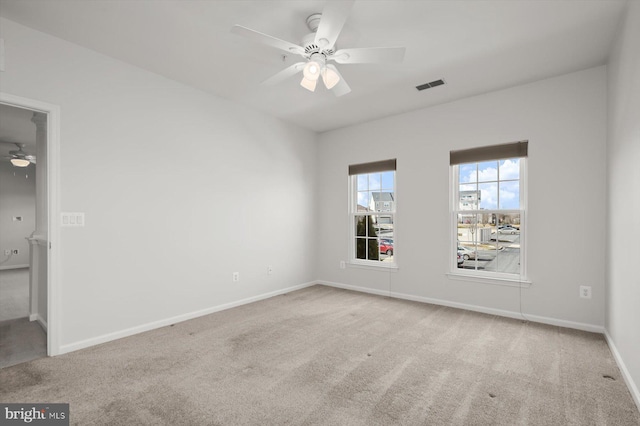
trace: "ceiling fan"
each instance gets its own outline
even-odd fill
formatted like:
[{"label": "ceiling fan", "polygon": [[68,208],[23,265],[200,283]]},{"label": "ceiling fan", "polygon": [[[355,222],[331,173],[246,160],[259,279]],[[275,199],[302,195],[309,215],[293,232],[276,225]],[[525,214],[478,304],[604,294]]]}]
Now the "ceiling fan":
[{"label": "ceiling fan", "polygon": [[12,144],[16,145],[18,149],[9,151],[9,155],[1,158],[9,159],[14,166],[19,167],[27,167],[30,163],[36,164],[36,156],[34,155],[27,154],[23,149],[26,145],[23,143],[10,142],[0,141],[1,143]]},{"label": "ceiling fan", "polygon": [[239,25],[233,26],[231,32],[255,41],[301,56],[304,60],[294,64],[283,70],[266,80],[261,84],[274,85],[302,71],[301,86],[310,91],[314,92],[320,76],[327,89],[332,89],[336,96],[341,96],[351,92],[350,88],[332,61],[338,64],[385,63],[402,62],[405,52],[405,47],[384,47],[337,49],[336,42],[345,23],[355,0],[342,0],[340,1],[327,1],[322,13],[315,13],[309,16],[306,21],[308,28],[312,32],[303,37],[300,46]]}]

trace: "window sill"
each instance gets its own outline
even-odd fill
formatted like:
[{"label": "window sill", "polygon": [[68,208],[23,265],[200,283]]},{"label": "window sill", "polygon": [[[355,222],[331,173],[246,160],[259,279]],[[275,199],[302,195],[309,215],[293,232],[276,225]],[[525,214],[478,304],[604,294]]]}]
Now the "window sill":
[{"label": "window sill", "polygon": [[349,268],[354,268],[374,270],[393,272],[397,272],[398,268],[397,263],[383,262],[370,263],[368,262],[360,262],[352,260],[347,264]]},{"label": "window sill", "polygon": [[450,280],[467,281],[485,284],[507,286],[512,287],[529,288],[532,284],[531,280],[523,279],[487,276],[481,276],[474,274],[455,272],[450,272],[446,274]]}]

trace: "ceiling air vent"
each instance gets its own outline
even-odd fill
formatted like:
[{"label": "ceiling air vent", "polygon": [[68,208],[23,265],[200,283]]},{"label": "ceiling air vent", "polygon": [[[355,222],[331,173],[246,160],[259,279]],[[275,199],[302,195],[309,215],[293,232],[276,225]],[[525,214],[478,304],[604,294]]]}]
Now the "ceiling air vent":
[{"label": "ceiling air vent", "polygon": [[441,79],[434,81],[417,86],[416,87],[417,90],[420,91],[427,89],[445,84],[445,82]]}]

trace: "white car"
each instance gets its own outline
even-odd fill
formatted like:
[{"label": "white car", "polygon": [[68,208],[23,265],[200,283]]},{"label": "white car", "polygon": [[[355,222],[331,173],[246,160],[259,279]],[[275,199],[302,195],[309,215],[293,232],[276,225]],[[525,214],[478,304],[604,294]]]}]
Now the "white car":
[{"label": "white car", "polygon": [[514,227],[510,226],[504,226],[498,229],[498,233],[509,234],[516,234],[520,232],[520,230]]},{"label": "white car", "polygon": [[476,259],[477,252],[476,251],[462,246],[458,246],[457,250],[459,251],[457,252],[462,254],[464,260],[475,259]]}]

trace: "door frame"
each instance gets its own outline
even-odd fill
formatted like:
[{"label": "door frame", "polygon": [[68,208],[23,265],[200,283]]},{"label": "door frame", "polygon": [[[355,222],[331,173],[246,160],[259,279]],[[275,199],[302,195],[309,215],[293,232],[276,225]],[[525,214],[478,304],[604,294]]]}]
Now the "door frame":
[{"label": "door frame", "polygon": [[48,225],[47,238],[48,243],[47,260],[47,356],[54,356],[60,354],[60,293],[59,289],[60,281],[59,277],[60,271],[60,227],[58,218],[60,217],[59,192],[60,114],[60,107],[56,105],[7,93],[0,91],[0,103],[47,114],[47,196],[48,216],[47,221]]}]

